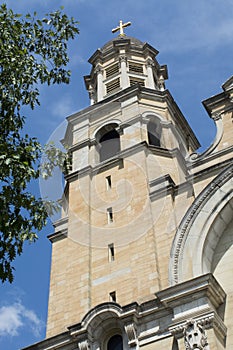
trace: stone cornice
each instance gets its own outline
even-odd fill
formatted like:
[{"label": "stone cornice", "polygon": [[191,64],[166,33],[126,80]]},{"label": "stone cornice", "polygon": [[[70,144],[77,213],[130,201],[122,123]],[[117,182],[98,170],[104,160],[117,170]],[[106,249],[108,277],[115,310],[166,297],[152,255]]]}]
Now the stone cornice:
[{"label": "stone cornice", "polygon": [[115,156],[108,159],[94,166],[90,165],[82,169],[66,175],[66,180],[68,181],[75,180],[77,177],[86,175],[87,173],[92,174],[98,172],[105,171],[105,170],[118,165],[121,166],[123,165],[123,158],[127,157],[129,155],[145,149],[145,147],[147,144],[146,142],[142,142],[128,148],[128,149],[120,151]]},{"label": "stone cornice", "polygon": [[67,331],[46,339],[42,341],[25,348],[22,350],[48,350],[65,349],[65,347],[73,343],[72,339],[71,339],[68,331]]},{"label": "stone cornice", "polygon": [[144,98],[150,100],[154,100],[158,102],[166,102],[171,110],[171,114],[173,114],[177,120],[177,124],[181,125],[182,128],[186,130],[186,132],[189,136],[192,143],[192,147],[195,149],[199,147],[200,145],[197,139],[188,123],[168,90],[162,91],[157,90],[139,86],[140,85],[134,85],[108,97],[101,101],[79,112],[75,113],[67,118],[69,123],[74,124],[77,119],[82,120],[90,117],[90,114],[93,115],[98,111],[98,113],[104,113],[105,109],[109,107],[113,102],[123,102],[129,99],[134,96],[137,96],[138,100]]},{"label": "stone cornice", "polygon": [[208,273],[208,274],[203,275],[187,281],[178,284],[161,291],[161,292],[156,293],[156,295],[162,304],[167,307],[176,307],[177,305],[181,305],[186,302],[188,303],[192,300],[198,299],[202,296],[207,296],[216,309],[222,304],[223,304],[226,297],[225,293],[212,274]]},{"label": "stone cornice", "polygon": [[213,328],[218,335],[218,339],[224,344],[227,332],[227,329],[223,321],[215,311],[211,311],[201,315],[195,317],[191,319],[186,320],[182,322],[174,324],[169,328],[169,330],[174,337],[175,335],[175,338],[182,338],[184,334],[184,331],[186,326],[191,320],[196,322],[201,325],[205,329],[209,329]]},{"label": "stone cornice", "polygon": [[219,144],[222,138],[223,134],[223,126],[222,117],[221,113],[213,120],[215,121],[216,129],[217,130],[215,138],[212,144],[204,152],[200,154],[196,153],[191,154],[188,158],[187,161],[191,163],[201,161],[207,157],[214,152],[214,151]]},{"label": "stone cornice", "polygon": [[61,230],[47,236],[48,239],[53,243],[61,240],[67,238],[68,234],[68,233],[67,229],[63,229],[65,230]]},{"label": "stone cornice", "polygon": [[198,182],[200,178],[201,179],[208,178],[214,175],[216,175],[221,171],[223,170],[231,164],[232,164],[232,158],[225,160],[222,162],[217,163],[211,166],[205,168],[201,170],[187,176],[187,180],[191,182]]},{"label": "stone cornice", "polygon": [[153,180],[149,183],[150,191],[150,198],[152,201],[159,198],[163,197],[169,194],[174,195],[174,193],[176,186],[173,180],[169,174],[165,174],[165,175]]},{"label": "stone cornice", "polygon": [[55,230],[60,227],[62,226],[66,226],[68,223],[68,215],[67,217],[61,218],[53,223],[53,225],[55,229]]},{"label": "stone cornice", "polygon": [[230,146],[219,151],[206,155],[206,157],[202,158],[195,158],[197,159],[192,162],[189,162],[189,160],[186,161],[188,169],[189,168],[193,168],[197,167],[201,165],[207,164],[208,167],[208,163],[213,160],[216,160],[228,154],[232,154],[233,152],[233,146]]},{"label": "stone cornice", "polygon": [[229,100],[230,103],[230,95],[229,91],[225,91],[213,96],[203,101],[202,102],[202,103],[204,106],[210,117],[212,118],[212,111],[219,106],[222,105],[221,113],[225,111],[226,106],[225,105],[227,100]]},{"label": "stone cornice", "polygon": [[148,145],[146,141],[141,142],[136,144],[126,149],[119,151],[115,156],[108,159],[94,166],[90,165],[80,170],[75,171],[65,176],[66,181],[72,181],[76,179],[80,176],[83,176],[89,174],[95,174],[93,173],[104,171],[118,165],[123,167],[123,162],[125,158],[129,157],[131,155],[141,151],[148,151],[159,156],[165,157],[172,158],[176,157],[179,152],[177,148],[171,150],[159,147]]},{"label": "stone cornice", "polygon": [[[221,317],[218,313],[219,306],[224,303],[225,298],[225,294],[221,287],[211,274],[207,274],[171,287],[156,293],[155,298],[146,302],[141,305],[135,302],[131,304],[123,306],[112,302],[107,302],[97,305],[87,313],[81,321],[68,327],[66,332],[47,339],[24,350],[54,350],[58,349],[67,350],[74,347],[74,343],[81,350],[88,350],[89,346],[92,348],[91,344],[99,342],[101,337],[106,335],[106,329],[117,326],[124,329],[126,333],[129,347],[141,346],[173,336],[177,338],[183,337],[183,333],[186,326],[191,322],[196,322],[205,329],[213,328],[216,332],[220,341],[224,341],[226,334],[226,328]],[[188,310],[184,316],[183,310]]]},{"label": "stone cornice", "polygon": [[48,239],[53,243],[57,241],[61,240],[65,238],[67,238],[68,232],[68,216],[64,218],[62,218],[53,223],[54,229],[55,227],[55,232],[47,236]]}]

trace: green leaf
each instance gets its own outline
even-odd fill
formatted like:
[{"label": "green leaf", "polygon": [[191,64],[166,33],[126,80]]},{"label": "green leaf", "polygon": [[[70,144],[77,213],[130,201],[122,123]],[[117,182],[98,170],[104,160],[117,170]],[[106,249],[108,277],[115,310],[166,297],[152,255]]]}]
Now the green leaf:
[{"label": "green leaf", "polygon": [[14,268],[13,264],[15,257],[23,252],[24,241],[33,242],[37,239],[37,232],[43,228],[49,215],[57,209],[57,204],[50,202],[45,202],[40,198],[36,198],[29,190],[31,182],[37,180],[41,170],[45,177],[49,177],[57,166],[66,171],[66,155],[52,147],[48,151],[46,163],[43,168],[38,165],[43,152],[43,148],[36,138],[24,134],[24,125],[27,118],[21,112],[24,105],[31,109],[40,104],[38,84],[53,84],[68,83],[70,74],[66,66],[68,62],[67,47],[67,42],[80,32],[77,26],[78,22],[59,11],[52,12],[41,19],[37,17],[37,13],[23,15],[15,13],[3,3],[0,7],[1,34],[0,39],[1,50],[0,89],[0,105],[1,109],[0,120],[0,177],[1,181],[0,194],[0,206],[1,210],[0,223],[0,280],[12,282],[14,275]]}]

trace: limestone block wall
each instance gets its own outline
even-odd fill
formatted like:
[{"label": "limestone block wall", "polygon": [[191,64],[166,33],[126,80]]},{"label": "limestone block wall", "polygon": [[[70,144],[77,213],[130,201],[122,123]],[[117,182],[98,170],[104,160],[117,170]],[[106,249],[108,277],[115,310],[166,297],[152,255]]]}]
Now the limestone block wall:
[{"label": "limestone block wall", "polygon": [[51,270],[49,302],[47,326],[47,337],[60,333],[65,331],[68,325],[77,321],[77,312],[81,309],[83,313],[87,312],[90,306],[89,297],[89,289],[88,285],[89,275],[86,266],[88,265],[89,255],[89,247],[81,246],[70,239],[65,238],[53,244],[53,248]]},{"label": "limestone block wall", "polygon": [[[142,303],[153,298],[154,293],[169,286],[168,268],[170,251],[174,235],[181,219],[193,199],[192,191],[189,186],[185,186],[187,171],[184,157],[179,150],[179,139],[181,134],[184,145],[189,128],[183,119],[184,128],[176,131],[175,123],[177,118],[183,118],[173,113],[180,113],[172,103],[160,96],[155,96],[151,99],[132,96],[129,100],[124,99],[102,105],[97,105],[70,117],[67,136],[73,156],[73,170],[67,177],[69,197],[67,214],[68,218],[66,237],[54,240],[51,273],[51,279],[47,333],[48,337],[65,331],[68,325],[79,323],[89,310],[104,302],[115,301],[121,305],[125,305],[135,302]],[[120,136],[121,150],[118,155],[99,164],[97,141],[98,130],[109,123],[115,123]],[[148,139],[146,124],[148,118],[154,114],[161,122],[163,147],[168,148],[163,150],[150,150],[147,145]],[[155,184],[160,177],[165,178],[160,184]]]},{"label": "limestone block wall", "polygon": [[[131,155],[122,163],[101,169],[93,174],[83,174],[69,184],[69,205],[68,234],[66,238],[53,243],[53,250],[47,336],[51,336],[64,331],[68,324],[74,324],[81,321],[87,311],[99,304],[110,301],[114,291],[116,300],[121,305],[125,305],[136,301],[140,303],[151,299],[158,290],[168,287],[169,283],[168,271],[170,250],[175,232],[181,218],[193,199],[189,187],[176,194],[175,199],[169,192],[161,197],[151,199],[148,180],[148,171],[145,152],[142,148],[141,151]],[[112,208],[113,219],[109,221],[108,208]],[[112,243],[114,247],[114,257],[110,256]],[[111,186],[107,181],[111,176]],[[174,174],[174,178],[178,178],[178,174]]]}]

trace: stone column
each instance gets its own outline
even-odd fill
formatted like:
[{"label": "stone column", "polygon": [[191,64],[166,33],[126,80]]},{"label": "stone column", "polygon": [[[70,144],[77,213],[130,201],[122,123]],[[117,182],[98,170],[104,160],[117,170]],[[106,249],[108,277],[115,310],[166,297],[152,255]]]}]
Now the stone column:
[{"label": "stone column", "polygon": [[155,89],[155,86],[153,74],[153,69],[152,69],[154,65],[154,64],[153,60],[149,58],[149,60],[148,58],[146,62],[147,76],[147,87],[153,89]]},{"label": "stone column", "polygon": [[88,91],[89,93],[90,105],[93,105],[95,102],[95,92],[93,88],[91,87],[93,86],[90,86]]},{"label": "stone column", "polygon": [[97,65],[95,71],[95,72],[97,75],[97,102],[101,101],[103,98],[104,93],[103,90],[104,90],[103,83],[103,70],[100,65]]},{"label": "stone column", "polygon": [[127,59],[126,54],[125,56],[124,54],[119,57],[121,70],[121,88],[123,89],[129,86],[129,78],[127,72]]}]

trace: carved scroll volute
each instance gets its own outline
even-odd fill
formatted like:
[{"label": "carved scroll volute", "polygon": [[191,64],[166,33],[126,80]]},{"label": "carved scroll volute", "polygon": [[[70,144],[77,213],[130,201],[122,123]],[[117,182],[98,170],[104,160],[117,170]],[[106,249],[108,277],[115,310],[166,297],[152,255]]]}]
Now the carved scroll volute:
[{"label": "carved scroll volute", "polygon": [[184,333],[184,338],[185,346],[187,350],[209,350],[208,342],[206,333],[202,326],[197,322],[193,320],[189,320],[191,321],[187,321],[186,326],[185,324],[183,335]]},{"label": "carved scroll volute", "polygon": [[137,344],[137,334],[136,325],[133,323],[129,323],[124,326],[125,327],[125,331],[127,335],[128,339],[128,345],[131,347],[135,347]]},{"label": "carved scroll volute", "polygon": [[85,340],[80,341],[78,344],[78,346],[79,350],[88,350],[90,349],[89,342],[86,338]]}]

